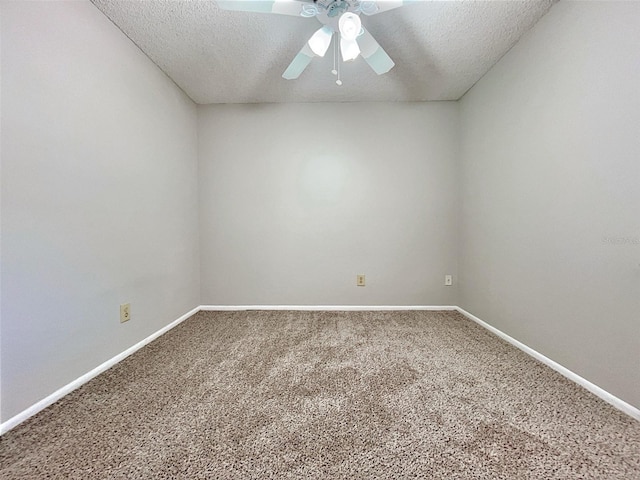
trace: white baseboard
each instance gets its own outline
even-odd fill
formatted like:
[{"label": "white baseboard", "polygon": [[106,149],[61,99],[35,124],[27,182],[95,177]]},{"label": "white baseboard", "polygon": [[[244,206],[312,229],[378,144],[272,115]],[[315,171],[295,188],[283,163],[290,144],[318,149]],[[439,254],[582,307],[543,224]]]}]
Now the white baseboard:
[{"label": "white baseboard", "polygon": [[159,337],[199,311],[235,311],[258,310],[327,311],[403,311],[410,310],[433,311],[443,310],[450,311],[457,311],[493,333],[581,386],[623,412],[640,421],[640,410],[585,379],[501,331],[461,308],[456,306],[355,306],[351,305],[335,306],[319,305],[315,306],[303,305],[245,305],[241,306],[219,305],[202,305],[193,309],[171,323],[136,344],[73,381],[0,425],[0,436],[73,391]]},{"label": "white baseboard", "polygon": [[235,311],[258,310],[271,310],[278,311],[282,310],[299,311],[394,311],[417,310],[426,310],[431,311],[446,310],[451,311],[459,309],[455,306],[375,306],[334,305],[242,305],[238,306],[226,305],[201,305],[199,310],[206,311]]},{"label": "white baseboard", "polygon": [[110,359],[73,381],[57,390],[53,393],[0,425],[0,436],[44,409],[89,381],[126,358],[199,311],[201,307],[196,307],[168,325],[157,331],[131,347]]},{"label": "white baseboard", "polygon": [[615,396],[547,357],[480,319],[460,307],[456,307],[456,310],[471,320],[490,331],[507,342],[531,356],[587,390],[626,414],[640,421],[640,409],[637,408]]}]

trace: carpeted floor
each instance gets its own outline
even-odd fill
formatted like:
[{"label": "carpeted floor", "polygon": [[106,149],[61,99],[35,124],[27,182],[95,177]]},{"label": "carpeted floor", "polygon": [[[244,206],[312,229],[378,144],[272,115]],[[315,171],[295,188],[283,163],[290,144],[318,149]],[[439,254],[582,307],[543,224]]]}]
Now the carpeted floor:
[{"label": "carpeted floor", "polygon": [[0,438],[0,477],[4,479],[70,478],[297,479],[640,479],[640,424],[455,312],[201,312],[124,361]]}]

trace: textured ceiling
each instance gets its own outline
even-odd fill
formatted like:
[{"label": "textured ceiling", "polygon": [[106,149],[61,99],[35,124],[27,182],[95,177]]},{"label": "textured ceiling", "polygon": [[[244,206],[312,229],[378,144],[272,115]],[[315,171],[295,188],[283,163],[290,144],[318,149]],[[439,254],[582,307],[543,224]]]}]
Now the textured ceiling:
[{"label": "textured ceiling", "polygon": [[363,24],[397,64],[390,72],[377,76],[362,59],[342,64],[342,87],[337,86],[331,71],[333,67],[332,47],[324,58],[316,57],[298,80],[285,80],[280,76],[306,41],[321,25],[316,19],[270,14],[221,10],[213,0],[90,0],[102,11],[197,103],[315,102],[334,101],[414,101],[457,100],[497,62],[548,10],[556,0],[458,1],[420,1],[369,17],[362,14]]}]

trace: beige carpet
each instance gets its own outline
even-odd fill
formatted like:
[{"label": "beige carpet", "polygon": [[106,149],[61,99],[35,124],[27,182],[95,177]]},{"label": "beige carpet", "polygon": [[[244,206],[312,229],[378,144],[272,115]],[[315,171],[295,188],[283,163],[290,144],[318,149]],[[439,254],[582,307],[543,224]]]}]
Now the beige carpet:
[{"label": "beige carpet", "polygon": [[0,439],[0,477],[4,479],[71,478],[298,479],[640,479],[640,424],[454,312],[256,312],[200,313]]}]

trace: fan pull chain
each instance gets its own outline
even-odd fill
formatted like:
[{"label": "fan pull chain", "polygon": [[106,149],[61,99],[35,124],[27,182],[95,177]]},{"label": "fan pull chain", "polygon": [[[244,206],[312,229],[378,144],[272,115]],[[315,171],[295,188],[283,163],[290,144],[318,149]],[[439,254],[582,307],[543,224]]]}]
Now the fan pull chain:
[{"label": "fan pull chain", "polygon": [[[337,64],[337,78],[336,83],[338,86],[342,86],[340,61],[338,61]],[[334,48],[334,66],[336,62],[337,50],[337,44],[339,40],[340,35],[338,33],[336,36],[336,42]]]},{"label": "fan pull chain", "polygon": [[337,34],[336,34],[333,39],[333,64],[333,68],[331,72],[333,75],[337,75],[336,65],[337,45],[338,40],[337,39]]}]

